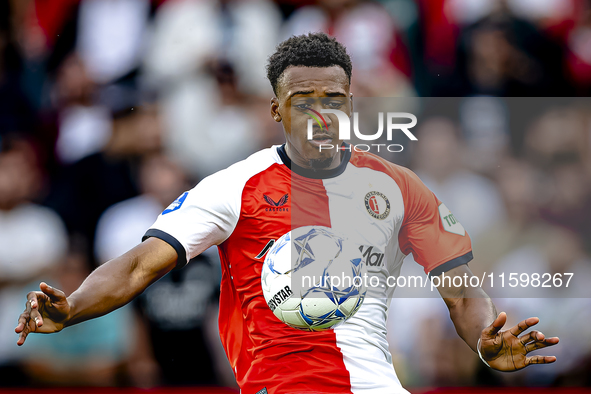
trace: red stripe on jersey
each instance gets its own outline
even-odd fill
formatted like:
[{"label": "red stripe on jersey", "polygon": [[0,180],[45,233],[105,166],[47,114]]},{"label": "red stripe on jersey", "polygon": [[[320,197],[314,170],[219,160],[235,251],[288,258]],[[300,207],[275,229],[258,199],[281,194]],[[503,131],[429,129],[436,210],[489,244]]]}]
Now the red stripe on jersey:
[{"label": "red stripe on jersey", "polygon": [[292,229],[298,228],[304,226],[315,225],[331,227],[328,197],[325,188],[321,179],[312,179],[303,177],[292,172],[291,180],[292,200],[295,204],[291,212],[291,223]]},{"label": "red stripe on jersey", "polygon": [[[223,274],[221,287],[219,324],[221,339],[243,394],[253,394],[265,387],[270,394],[289,393],[351,393],[349,373],[345,367],[342,354],[336,343],[335,333],[331,330],[315,333],[305,332],[288,327],[274,316],[264,299],[261,286],[261,272],[263,259],[254,259],[271,239],[278,239],[293,228],[306,225],[317,225],[330,226],[327,195],[321,180],[314,180],[298,177],[283,165],[275,164],[250,179],[243,189],[240,218],[232,234],[220,247]],[[287,202],[280,207],[275,204],[287,193]]]}]

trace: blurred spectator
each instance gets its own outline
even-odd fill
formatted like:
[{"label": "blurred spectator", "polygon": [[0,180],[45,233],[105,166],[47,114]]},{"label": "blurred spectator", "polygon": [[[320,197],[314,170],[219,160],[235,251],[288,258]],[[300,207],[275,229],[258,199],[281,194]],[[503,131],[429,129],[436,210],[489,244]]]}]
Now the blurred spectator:
[{"label": "blurred spectator", "polygon": [[460,114],[460,124],[465,143],[465,152],[466,156],[464,162],[469,169],[488,176],[492,175],[498,167],[502,158],[508,152],[510,139],[509,126],[509,110],[506,102],[499,98],[493,97],[470,97],[458,102]]},{"label": "blurred spectator", "polygon": [[154,82],[162,84],[174,84],[168,88],[172,91],[180,81],[194,80],[211,60],[229,63],[236,70],[238,86],[241,91],[253,95],[268,95],[271,90],[265,75],[266,60],[278,42],[280,15],[275,5],[267,0],[255,0],[243,1],[231,0],[211,1],[179,0],[164,3],[157,14],[153,33],[145,63],[147,78]]},{"label": "blurred spectator", "polygon": [[[505,6],[510,12],[520,17],[528,20],[532,22],[541,22],[548,24],[549,20],[556,21],[564,20],[560,18],[566,18],[579,0],[505,0]],[[498,2],[483,0],[449,0],[446,5],[447,11],[454,19],[464,25],[468,25],[495,12]]]},{"label": "blurred spectator", "polygon": [[[557,357],[568,359],[543,371],[523,371],[514,376],[494,375],[510,385],[549,385],[556,381],[561,374],[579,374],[577,367],[589,353],[589,347],[581,344],[590,343],[587,329],[572,336],[572,326],[588,320],[591,316],[585,311],[591,310],[588,298],[566,298],[579,297],[587,292],[581,286],[591,280],[591,261],[582,248],[580,238],[575,234],[547,224],[540,219],[539,210],[547,197],[544,191],[546,187],[542,173],[526,162],[507,158],[502,163],[497,174],[498,184],[506,206],[507,216],[493,224],[473,247],[479,263],[472,267],[476,275],[485,272],[497,274],[505,273],[550,274],[570,272],[574,274],[571,288],[513,288],[509,286],[492,288],[486,285],[486,290],[491,296],[506,297],[496,301],[499,309],[507,311],[509,316],[508,325],[516,324],[521,317],[527,315],[537,316],[544,321],[544,331],[551,331],[561,338],[561,349],[555,349]],[[545,298],[525,298],[537,296]]]},{"label": "blurred spectator", "polygon": [[262,105],[237,89],[237,80],[233,69],[228,63],[213,65],[210,71],[215,78],[212,90],[202,89],[195,85],[184,85],[185,92],[176,97],[166,98],[162,104],[169,129],[167,145],[191,175],[198,177],[203,177],[227,167],[243,159],[261,147],[264,140],[269,138],[264,126],[271,118],[268,111],[268,105]]},{"label": "blurred spectator", "polygon": [[100,151],[107,142],[111,133],[111,115],[107,108],[96,103],[96,87],[94,83],[88,76],[84,65],[78,55],[74,53],[66,58],[58,70],[53,97],[54,104],[58,111],[57,118],[58,136],[56,146],[56,154],[60,162],[64,164],[71,164],[86,156]]},{"label": "blurred spectator", "polygon": [[[505,1],[494,2],[495,7],[490,14],[462,31],[459,40],[458,74],[447,87],[434,93],[438,95],[476,95],[515,96],[562,95],[570,92],[560,73],[561,65],[559,61],[561,54],[561,48],[538,31],[531,23],[512,14]],[[457,85],[461,80],[462,86]]]},{"label": "blurred spectator", "polygon": [[[146,343],[139,343],[133,332],[135,326],[133,310],[128,305],[110,314],[69,328],[65,331],[50,336],[42,335],[32,335],[27,347],[20,350],[23,355],[22,366],[28,377],[27,385],[40,386],[72,386],[76,387],[91,386],[114,386],[120,384],[126,361],[131,355],[134,347],[145,347]],[[50,283],[63,291],[68,295],[78,288],[90,273],[85,255],[74,252],[69,255],[53,274]],[[25,298],[26,292],[18,294],[20,300]]]},{"label": "blurred spectator", "polygon": [[140,64],[144,49],[150,11],[150,0],[81,0],[80,5],[77,38],[77,50],[92,80],[101,83],[109,83],[127,74]]},{"label": "blurred spectator", "polygon": [[[402,384],[408,387],[451,387],[475,384],[476,371],[479,366],[479,359],[457,334],[449,318],[447,309],[441,300],[434,298],[419,299],[411,298],[396,298],[392,301],[388,328],[390,332],[391,352],[395,352],[398,364],[394,364],[398,371],[399,365],[405,374],[400,377]],[[409,334],[404,341],[399,341],[403,334]],[[423,339],[430,338],[428,342]]]},{"label": "blurred spectator", "polygon": [[[220,267],[214,263],[217,257],[211,251],[192,259],[184,269],[171,272],[153,285],[140,296],[137,303],[148,329],[150,342],[155,359],[159,366],[162,379],[161,384],[186,386],[190,385],[231,383],[235,379],[231,375],[231,369],[224,360],[225,356],[219,338],[211,335],[207,328],[210,321],[217,322],[217,299],[219,295]],[[224,365],[225,371],[218,370],[220,364]]]},{"label": "blurred spectator", "polygon": [[14,316],[18,316],[23,310],[23,293],[37,287],[39,278],[55,272],[57,263],[64,257],[67,250],[67,237],[63,223],[57,215],[50,209],[31,203],[40,189],[41,177],[36,155],[31,144],[22,138],[12,136],[3,139],[0,154],[0,303],[2,307],[0,315],[0,380],[3,385],[20,384],[19,375],[15,373],[15,362],[22,354],[16,346],[14,330],[15,324]]},{"label": "blurred spectator", "polygon": [[185,174],[175,163],[162,154],[155,153],[142,159],[139,170],[139,179],[140,195],[115,204],[103,212],[98,223],[96,232],[95,253],[98,262],[103,263],[124,253],[141,242],[142,237],[147,229],[153,224],[157,216],[189,186]]},{"label": "blurred spectator", "polygon": [[563,226],[576,232],[582,236],[587,246],[591,246],[591,208],[591,189],[588,184],[591,176],[588,171],[587,164],[591,147],[589,143],[590,139],[588,121],[579,109],[564,107],[550,109],[537,118],[525,134],[525,154],[530,161],[546,172],[545,198],[541,203],[542,216],[551,223]]},{"label": "blurred spectator", "polygon": [[[225,359],[219,338],[211,335],[207,328],[209,321],[215,321],[220,278],[220,267],[214,250],[210,250],[191,260],[186,268],[171,272],[149,288],[138,298],[137,305],[147,326],[151,348],[142,350],[133,362],[149,366],[154,358],[159,367],[158,374],[161,378],[160,384],[173,385],[218,384],[222,382],[224,372],[228,372],[229,366],[222,372],[215,366]],[[179,167],[169,159],[161,155],[148,156],[141,164],[140,174],[141,195],[114,205],[106,210],[98,224],[96,246],[97,259],[103,262],[122,254],[140,242],[141,238],[165,207],[187,188],[186,176]],[[141,384],[145,371],[136,371],[135,380]],[[153,380],[156,375],[148,368]]]},{"label": "blurred spectator", "polygon": [[24,93],[21,86],[22,68],[22,57],[18,50],[15,34],[12,29],[11,6],[8,1],[0,2],[0,137],[5,133],[28,130],[30,130],[35,116],[29,100]]},{"label": "blurred spectator", "polygon": [[547,243],[552,233],[552,227],[541,221],[539,215],[540,205],[544,198],[542,174],[534,169],[528,162],[505,158],[496,172],[497,187],[502,197],[506,215],[490,220],[486,230],[474,245],[474,252],[478,259],[478,264],[473,267],[474,272],[491,271],[496,263],[503,257],[524,246],[529,245],[534,248],[538,248]]},{"label": "blurred spectator", "polygon": [[[527,289],[506,287],[503,291],[505,298],[499,301],[498,305],[512,317],[507,324],[517,324],[521,316],[530,315],[538,316],[544,322],[544,332],[550,332],[561,338],[561,345],[553,352],[562,362],[551,365],[543,371],[532,369],[524,370],[514,376],[499,376],[509,385],[522,385],[535,386],[557,384],[562,375],[562,384],[570,385],[569,380],[576,381],[581,378],[581,367],[588,366],[588,356],[591,351],[591,330],[572,330],[573,326],[577,327],[587,325],[591,318],[591,299],[581,297],[582,294],[588,295],[588,284],[591,279],[591,260],[584,252],[578,236],[570,232],[554,228],[544,244],[540,246],[533,244],[525,245],[507,254],[495,264],[495,273],[508,273],[517,271],[523,273],[549,273],[550,275],[568,273],[573,273],[570,286],[554,287],[543,289]],[[534,298],[537,294],[541,298]]]},{"label": "blurred spectator", "polygon": [[393,20],[383,7],[377,3],[354,0],[319,0],[315,6],[306,6],[295,11],[287,21],[284,30],[284,38],[295,35],[311,32],[322,31],[335,37],[345,46],[351,57],[354,69],[351,89],[358,97],[385,97],[414,95],[413,89],[407,78],[412,74],[408,51]]},{"label": "blurred spectator", "polygon": [[[429,292],[427,288],[412,289],[402,288],[396,290],[390,304],[387,323],[389,345],[394,367],[401,382],[405,387],[425,387],[473,385],[477,383],[476,373],[480,362],[477,356],[457,335],[449,316],[449,312],[437,293]],[[404,260],[399,277],[421,276],[428,281],[422,267],[414,261],[412,257],[408,257]],[[473,269],[477,261],[469,265]]]},{"label": "blurred spectator", "polygon": [[551,189],[550,197],[545,203],[542,208],[542,217],[551,223],[562,226],[576,232],[584,237],[587,247],[591,247],[591,208],[591,190],[589,180],[589,176],[585,171],[584,167],[579,163],[569,163],[560,165],[553,169],[550,175],[550,184],[548,185]]},{"label": "blurred spectator", "polygon": [[88,251],[89,261],[93,261],[92,253],[96,224],[103,211],[112,204],[136,196],[138,192],[137,180],[139,163],[144,155],[160,151],[161,147],[162,133],[158,114],[155,104],[145,102],[139,93],[133,89],[113,86],[105,94],[109,99],[113,114],[112,134],[102,151],[88,156],[69,166],[64,168],[48,199],[48,203],[59,212],[72,234],[81,234],[88,243]]},{"label": "blurred spectator", "polygon": [[[167,131],[166,145],[192,176],[203,177],[245,158],[261,147],[261,140],[268,139],[260,120],[268,117],[268,101],[272,93],[265,75],[265,63],[278,40],[280,16],[275,6],[267,0],[207,2],[188,0],[166,2],[161,8],[157,16],[150,48],[145,64],[145,80],[151,85],[160,87],[163,92],[162,106],[164,123]],[[257,100],[258,96],[265,97],[263,108]]]},{"label": "blurred spectator", "polygon": [[575,108],[572,106],[554,107],[538,115],[526,132],[524,138],[524,152],[528,160],[543,169],[549,169],[556,165],[581,161],[589,155],[591,148],[589,144],[591,137],[588,130],[588,125],[581,111]]},{"label": "blurred spectator", "polygon": [[[431,95],[441,89],[441,85],[445,86],[453,76],[457,63],[456,47],[460,29],[457,16],[452,12],[455,0],[420,0],[416,2],[420,16],[417,44],[420,48],[414,55],[415,61],[413,65],[413,70],[419,77],[415,77],[415,83],[422,95]],[[462,10],[470,9],[465,5]]]},{"label": "blurred spectator", "polygon": [[418,143],[413,157],[414,169],[421,179],[454,214],[462,224],[473,240],[476,240],[492,221],[504,215],[501,199],[494,185],[487,179],[465,169],[463,165],[465,154],[456,125],[446,118],[433,118],[423,121],[417,133]]},{"label": "blurred spectator", "polygon": [[575,11],[574,24],[573,28],[567,33],[566,42],[567,52],[565,58],[565,64],[566,72],[571,83],[575,87],[575,91],[581,96],[588,96],[591,92],[591,2],[587,1],[580,1],[575,4],[579,7],[572,7]]}]

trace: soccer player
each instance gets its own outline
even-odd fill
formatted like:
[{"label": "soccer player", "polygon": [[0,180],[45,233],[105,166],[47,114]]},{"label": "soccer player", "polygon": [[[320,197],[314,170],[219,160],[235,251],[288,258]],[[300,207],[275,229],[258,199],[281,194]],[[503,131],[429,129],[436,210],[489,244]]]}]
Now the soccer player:
[{"label": "soccer player", "polygon": [[[219,327],[222,343],[243,394],[267,393],[405,393],[393,369],[386,339],[386,311],[393,288],[373,289],[355,316],[335,329],[321,332],[305,332],[290,328],[275,317],[263,298],[260,277],[265,247],[292,229],[306,225],[353,228],[355,239],[384,253],[379,266],[369,266],[370,273],[383,281],[389,275],[396,275],[405,256],[412,252],[415,260],[431,275],[472,276],[467,264],[472,258],[470,239],[460,224],[442,220],[449,212],[412,172],[371,154],[352,151],[338,137],[336,116],[325,116],[327,128],[314,127],[313,141],[307,139],[308,111],[325,108],[336,109],[351,114],[352,96],[350,89],[352,65],[344,47],[334,39],[320,33],[292,37],[280,44],[269,60],[268,75],[276,97],[271,100],[271,116],[284,127],[286,143],[263,150],[238,163],[203,180],[193,189],[184,193],[161,214],[138,246],[96,269],[77,290],[68,297],[61,291],[41,282],[40,291],[30,292],[16,329],[20,346],[31,332],[50,333],[112,311],[128,303],[148,286],[174,268],[179,268],[212,245],[218,245],[222,263]],[[501,371],[514,371],[532,364],[552,363],[557,358],[550,356],[527,356],[530,351],[558,344],[558,338],[547,338],[537,330],[521,335],[528,328],[538,323],[538,318],[529,318],[502,332],[507,316],[503,313],[498,314],[492,302],[480,288],[440,286],[438,290],[445,301],[458,334],[491,368]],[[319,150],[320,143],[344,146],[342,150]]]}]

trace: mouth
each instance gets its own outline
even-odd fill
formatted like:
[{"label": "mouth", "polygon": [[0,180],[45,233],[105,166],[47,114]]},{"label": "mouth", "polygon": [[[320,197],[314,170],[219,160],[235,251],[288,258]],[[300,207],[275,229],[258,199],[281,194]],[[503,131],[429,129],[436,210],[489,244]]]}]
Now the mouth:
[{"label": "mouth", "polygon": [[333,140],[332,136],[328,134],[318,133],[320,134],[314,134],[312,140],[309,140],[310,143],[318,147],[322,145],[331,144],[332,144]]}]

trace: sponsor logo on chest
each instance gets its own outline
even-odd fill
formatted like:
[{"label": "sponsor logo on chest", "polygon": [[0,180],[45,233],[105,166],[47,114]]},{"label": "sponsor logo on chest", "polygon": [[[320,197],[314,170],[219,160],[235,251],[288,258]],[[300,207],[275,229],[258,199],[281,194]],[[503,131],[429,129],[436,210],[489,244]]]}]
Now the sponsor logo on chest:
[{"label": "sponsor logo on chest", "polygon": [[385,266],[384,257],[385,254],[380,251],[377,247],[365,245],[360,245],[359,250],[361,251],[363,260],[367,266]]},{"label": "sponsor logo on chest", "polygon": [[265,208],[265,212],[288,212],[289,208],[285,206],[289,199],[289,194],[287,193],[282,196],[276,201],[271,197],[266,194],[263,194],[263,199],[266,204]]}]

